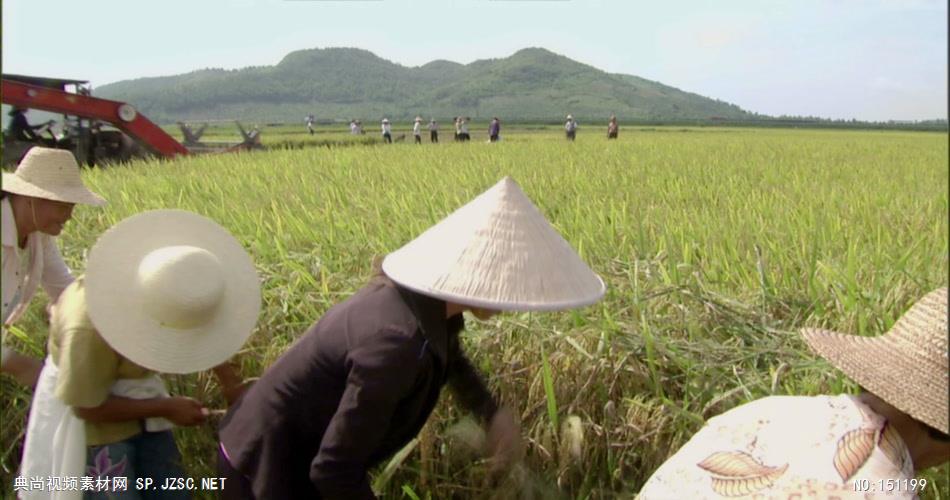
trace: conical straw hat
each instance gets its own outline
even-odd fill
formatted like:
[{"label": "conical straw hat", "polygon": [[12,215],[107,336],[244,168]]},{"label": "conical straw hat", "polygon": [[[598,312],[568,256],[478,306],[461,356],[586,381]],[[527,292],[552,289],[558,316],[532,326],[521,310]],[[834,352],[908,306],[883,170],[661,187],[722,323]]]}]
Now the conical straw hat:
[{"label": "conical straw hat", "polygon": [[421,293],[464,305],[506,311],[557,310],[586,306],[598,301],[605,293],[605,285],[549,223],[511,177],[505,177],[496,185],[450,215],[415,239],[385,258],[382,266],[384,273],[397,283]]},{"label": "conical straw hat", "polygon": [[211,219],[184,210],[155,210],[138,214],[120,222],[102,235],[90,251],[85,279],[88,314],[97,331],[114,350],[131,361],[151,370],[167,373],[189,373],[208,369],[224,362],[239,350],[254,329],[261,306],[260,283],[252,260],[238,241],[226,230]]},{"label": "conical straw hat", "polygon": [[800,331],[811,348],[860,385],[912,417],[946,433],[950,433],[948,414],[950,393],[948,389],[948,289],[944,287],[929,293],[904,314],[886,334],[875,337],[849,335],[818,329],[804,329]]},{"label": "conical straw hat", "polygon": [[71,151],[40,147],[32,147],[24,157],[14,173],[2,173],[2,189],[8,192],[26,196],[70,203],[100,206],[106,204],[104,199],[86,188],[82,182],[78,165]]}]

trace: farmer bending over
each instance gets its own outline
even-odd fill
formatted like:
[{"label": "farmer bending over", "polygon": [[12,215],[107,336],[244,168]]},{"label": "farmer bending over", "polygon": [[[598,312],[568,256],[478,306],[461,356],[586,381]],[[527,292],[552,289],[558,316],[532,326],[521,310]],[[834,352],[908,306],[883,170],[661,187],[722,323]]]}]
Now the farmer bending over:
[{"label": "farmer bending over", "polygon": [[[204,422],[210,411],[200,402],[190,398],[170,396],[157,372],[185,374],[215,367],[225,398],[233,401],[241,388],[224,362],[242,346],[255,325],[261,302],[258,277],[252,261],[237,241],[222,227],[202,216],[179,210],[160,210],[143,213],[124,220],[102,235],[90,252],[86,274],[72,283],[61,295],[53,310],[49,343],[50,359],[42,371],[31,409],[21,473],[25,477],[91,477],[95,480],[118,476],[129,478],[129,491],[87,491],[84,498],[190,498],[190,492],[160,489],[166,479],[185,477],[180,455],[171,431],[174,425],[193,426]],[[134,478],[151,478],[158,489],[154,491],[136,491]],[[24,498],[49,497],[47,492],[20,492]]]},{"label": "farmer bending over", "polygon": [[511,178],[506,178],[383,260],[381,269],[366,287],[331,309],[298,340],[231,409],[220,427],[219,473],[230,485],[223,498],[244,499],[374,499],[367,472],[406,445],[423,427],[447,382],[464,408],[476,415],[487,428],[489,451],[495,466],[502,470],[521,456],[520,430],[510,410],[498,405],[462,349],[459,334],[464,327],[464,310],[483,320],[501,311],[553,310],[580,307],[596,302],[604,294],[604,284],[557,233]]},{"label": "farmer bending over", "polygon": [[[70,219],[75,203],[100,206],[106,202],[83,185],[78,165],[72,152],[36,146],[29,150],[14,173],[3,173],[3,186],[0,204],[2,215],[2,321],[4,326],[12,324],[22,317],[40,285],[44,288],[51,302],[55,302],[59,295],[74,279],[64,261],[56,244],[56,238]],[[20,383],[31,388],[35,386],[43,365],[42,360],[21,354],[5,346],[5,340],[0,343],[0,371],[12,376]]]}]

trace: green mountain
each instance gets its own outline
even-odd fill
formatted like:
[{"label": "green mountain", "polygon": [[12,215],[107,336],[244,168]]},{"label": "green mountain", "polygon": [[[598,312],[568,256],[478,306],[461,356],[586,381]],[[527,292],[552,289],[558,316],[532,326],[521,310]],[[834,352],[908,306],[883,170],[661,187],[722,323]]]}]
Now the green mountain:
[{"label": "green mountain", "polygon": [[365,50],[349,48],[295,50],[274,66],[250,67],[237,70],[207,69],[180,75],[122,81],[97,88],[95,95],[131,103],[152,120],[165,123],[180,120],[239,119],[257,123],[290,121],[299,122],[311,112],[320,120],[347,120],[356,117],[374,121],[384,116],[404,122],[417,115],[446,118],[463,114],[481,120],[497,115],[506,120],[559,120],[571,112],[581,121],[602,120],[614,113],[622,120],[646,119],[655,120],[726,118],[747,118],[752,115],[736,106],[634,76],[608,73],[540,48],[528,48],[502,59],[479,60],[466,65],[440,60],[411,68],[392,63]]}]

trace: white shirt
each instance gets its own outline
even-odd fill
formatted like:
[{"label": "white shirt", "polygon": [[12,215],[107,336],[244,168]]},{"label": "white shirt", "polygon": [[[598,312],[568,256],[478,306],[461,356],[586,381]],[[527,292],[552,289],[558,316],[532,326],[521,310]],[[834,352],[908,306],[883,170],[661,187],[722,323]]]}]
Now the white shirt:
[{"label": "white shirt", "polygon": [[[821,498],[916,498],[903,481],[898,492],[892,482],[915,478],[909,451],[895,429],[853,395],[834,396],[771,396],[744,404],[713,418],[655,472],[640,491],[639,499],[722,499],[728,497],[757,498],[815,498],[819,492]],[[890,479],[893,496],[885,493]]]},{"label": "white shirt", "polygon": [[[0,204],[2,231],[2,302],[3,324],[12,324],[24,313],[39,285],[42,284],[51,301],[55,301],[59,295],[73,280],[73,276],[63,260],[55,241],[54,237],[38,232],[32,233],[27,239],[26,248],[20,251],[18,247],[18,235],[12,208],[9,199],[4,199]],[[21,252],[30,262],[21,262]]]},{"label": "white shirt", "polygon": [[[64,262],[53,237],[39,232],[32,233],[28,238],[24,250],[18,247],[18,235],[12,208],[9,199],[3,199],[0,203],[0,229],[2,229],[2,253],[0,257],[2,273],[2,323],[6,325],[11,324],[21,317],[26,310],[39,285],[42,284],[51,301],[55,301],[61,293],[74,279],[70,271]],[[6,330],[0,338],[0,366],[4,363],[10,350],[3,347]]]},{"label": "white shirt", "polygon": [[385,134],[390,133],[391,131],[391,124],[389,123],[383,123],[382,126],[382,133]]},{"label": "white shirt", "polygon": [[413,128],[413,134],[416,135],[420,135],[421,133],[421,122],[415,122]]}]

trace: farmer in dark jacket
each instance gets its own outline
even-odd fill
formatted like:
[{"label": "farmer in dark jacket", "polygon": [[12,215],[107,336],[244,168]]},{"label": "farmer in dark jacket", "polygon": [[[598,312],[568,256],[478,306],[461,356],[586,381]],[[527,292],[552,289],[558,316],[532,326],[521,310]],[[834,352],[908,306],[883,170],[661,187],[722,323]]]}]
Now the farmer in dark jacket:
[{"label": "farmer in dark jacket", "polygon": [[598,301],[605,291],[603,284],[543,217],[512,179],[507,178],[384,260],[380,274],[349,299],[333,307],[250,388],[220,424],[219,473],[228,480],[221,498],[292,499],[375,499],[367,472],[415,438],[436,404],[443,386],[448,384],[464,408],[476,415],[487,429],[488,452],[502,468],[518,457],[521,449],[520,431],[511,411],[498,405],[461,349],[459,335],[464,326],[463,312],[467,310],[481,320],[505,310],[548,310],[578,307]]},{"label": "farmer in dark jacket", "polygon": [[500,130],[500,123],[499,118],[495,117],[490,121],[489,132],[489,142],[496,142],[499,140]]}]

